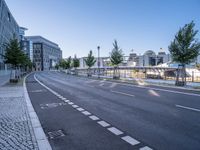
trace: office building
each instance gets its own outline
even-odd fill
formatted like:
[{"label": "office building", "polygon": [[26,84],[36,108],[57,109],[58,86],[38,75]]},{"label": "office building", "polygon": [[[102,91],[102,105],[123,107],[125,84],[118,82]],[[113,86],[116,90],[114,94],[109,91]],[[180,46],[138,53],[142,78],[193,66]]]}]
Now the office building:
[{"label": "office building", "polygon": [[14,35],[20,40],[19,33],[19,27],[17,23],[11,13],[4,0],[0,0],[0,71],[3,72],[3,71],[9,69],[6,67],[8,66],[4,64],[5,45],[6,42],[7,44]]},{"label": "office building", "polygon": [[54,68],[56,64],[60,63],[59,62],[62,58],[62,52],[58,45],[57,44],[50,41],[41,36],[26,36],[25,39],[29,40],[27,41],[32,41],[33,49],[33,64],[36,70],[38,71],[49,70]]}]

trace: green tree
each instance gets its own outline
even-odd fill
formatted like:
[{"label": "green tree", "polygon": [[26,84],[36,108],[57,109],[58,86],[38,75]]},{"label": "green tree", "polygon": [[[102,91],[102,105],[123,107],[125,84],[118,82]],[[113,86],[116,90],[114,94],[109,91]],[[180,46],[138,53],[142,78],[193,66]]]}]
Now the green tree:
[{"label": "green tree", "polygon": [[91,68],[96,62],[96,60],[92,53],[92,50],[90,50],[90,51],[87,58],[84,59],[85,62],[88,67],[88,76],[91,76]]},{"label": "green tree", "polygon": [[[200,44],[196,38],[195,37],[198,32],[198,30],[194,30],[195,23],[192,21],[191,23],[187,24],[182,28],[180,28],[178,32],[175,36],[175,38],[171,43],[169,47],[169,50],[171,54],[173,61],[179,63],[179,67],[177,70],[176,85],[182,85],[182,86],[186,85],[186,64],[188,64],[198,56],[200,49]],[[181,82],[180,79],[179,79],[181,76]]]},{"label": "green tree", "polygon": [[70,69],[72,64],[72,59],[70,55],[67,59],[66,69]]},{"label": "green tree", "polygon": [[59,63],[59,67],[61,67],[63,69],[67,69],[67,61],[66,61],[63,59],[61,59]]},{"label": "green tree", "polygon": [[[5,57],[5,63],[7,64],[11,64],[11,68],[12,68],[10,77],[11,79],[13,75],[14,76],[14,80],[18,79],[20,76],[20,66],[24,66],[26,62],[26,57],[23,51],[21,50],[20,45],[17,38],[16,39],[15,34],[12,39],[10,39],[9,43],[5,43],[6,48],[5,52],[6,50],[5,54],[4,59]],[[14,68],[14,73],[13,71]]]},{"label": "green tree", "polygon": [[24,63],[26,58],[24,53],[23,52],[20,47],[20,45],[18,41],[14,35],[13,39],[10,40],[9,43],[6,43],[5,61],[5,63],[13,65],[11,66],[16,69],[16,67],[18,67]]},{"label": "green tree", "polygon": [[60,69],[59,68],[59,64],[56,64],[55,67],[56,70]]},{"label": "green tree", "polygon": [[113,47],[114,47],[112,51],[111,52],[110,56],[110,60],[112,64],[114,67],[114,72],[113,77],[114,79],[118,79],[119,78],[119,74],[118,67],[121,62],[122,64],[123,58],[123,53],[122,49],[118,46],[118,44],[116,40],[114,40]]},{"label": "green tree", "polygon": [[73,66],[75,69],[75,75],[78,75],[77,69],[80,65],[80,62],[76,55],[75,55],[73,59]]}]

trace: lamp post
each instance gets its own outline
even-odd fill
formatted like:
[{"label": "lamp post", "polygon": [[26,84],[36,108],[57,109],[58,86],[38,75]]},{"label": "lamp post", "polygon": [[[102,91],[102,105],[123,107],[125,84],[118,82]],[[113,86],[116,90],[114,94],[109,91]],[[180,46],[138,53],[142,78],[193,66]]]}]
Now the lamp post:
[{"label": "lamp post", "polygon": [[100,46],[97,46],[98,54],[98,78],[100,78]]}]

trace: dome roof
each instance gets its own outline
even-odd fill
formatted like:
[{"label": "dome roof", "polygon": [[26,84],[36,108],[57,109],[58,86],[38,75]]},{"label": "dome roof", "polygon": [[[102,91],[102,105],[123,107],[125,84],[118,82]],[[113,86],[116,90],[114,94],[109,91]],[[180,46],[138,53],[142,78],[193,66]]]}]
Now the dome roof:
[{"label": "dome roof", "polygon": [[151,50],[147,50],[144,54],[144,55],[148,55],[148,56],[152,55],[156,55],[156,53],[155,52]]}]

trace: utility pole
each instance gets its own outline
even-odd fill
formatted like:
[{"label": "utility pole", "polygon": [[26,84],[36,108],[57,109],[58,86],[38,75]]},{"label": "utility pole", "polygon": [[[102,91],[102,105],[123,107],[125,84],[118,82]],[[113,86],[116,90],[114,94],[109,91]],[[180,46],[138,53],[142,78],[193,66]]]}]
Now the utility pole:
[{"label": "utility pole", "polygon": [[98,54],[98,78],[100,78],[100,46],[97,46]]}]

